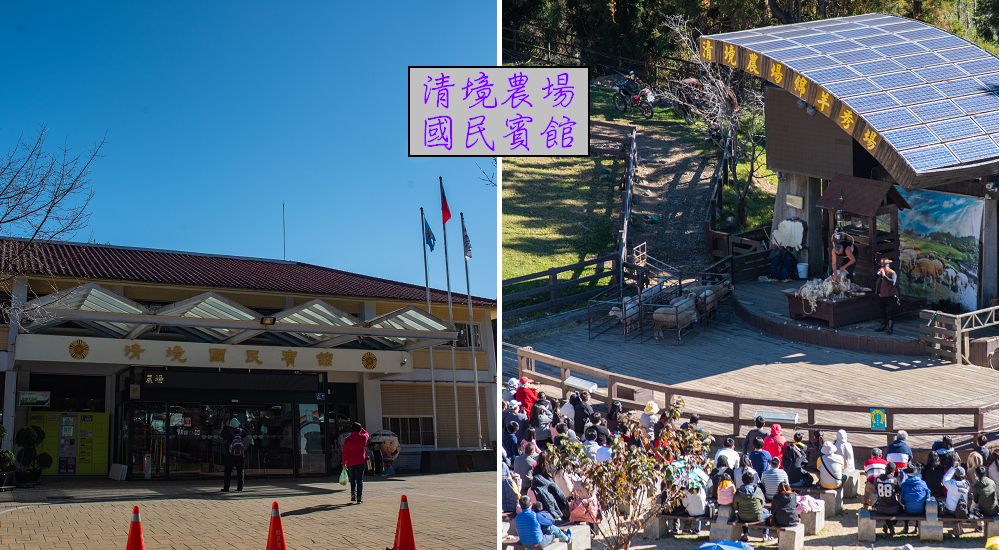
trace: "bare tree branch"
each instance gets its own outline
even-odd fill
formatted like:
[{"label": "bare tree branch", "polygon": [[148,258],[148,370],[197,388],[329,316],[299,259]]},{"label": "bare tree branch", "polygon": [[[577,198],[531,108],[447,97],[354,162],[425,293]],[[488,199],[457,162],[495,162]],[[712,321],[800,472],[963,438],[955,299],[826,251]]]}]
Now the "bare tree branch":
[{"label": "bare tree branch", "polygon": [[477,162],[477,166],[480,170],[483,175],[480,179],[488,185],[496,187],[497,185],[496,179],[497,161],[497,157],[492,157],[493,173],[489,175]]}]

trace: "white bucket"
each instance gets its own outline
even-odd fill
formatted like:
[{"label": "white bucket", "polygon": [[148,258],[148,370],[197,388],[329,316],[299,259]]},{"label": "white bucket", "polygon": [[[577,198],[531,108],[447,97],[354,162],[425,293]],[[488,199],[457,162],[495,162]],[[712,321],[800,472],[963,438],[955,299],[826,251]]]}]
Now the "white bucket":
[{"label": "white bucket", "polygon": [[798,275],[800,279],[806,279],[808,276],[808,263],[798,263],[797,266]]}]

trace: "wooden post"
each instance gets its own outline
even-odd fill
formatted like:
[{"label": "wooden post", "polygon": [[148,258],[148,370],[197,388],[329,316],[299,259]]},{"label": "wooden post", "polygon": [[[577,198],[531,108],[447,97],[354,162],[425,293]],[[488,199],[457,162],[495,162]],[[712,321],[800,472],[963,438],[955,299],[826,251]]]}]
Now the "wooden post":
[{"label": "wooden post", "polygon": [[894,414],[890,409],[886,409],[886,431],[887,445],[891,444],[895,439]]},{"label": "wooden post", "polygon": [[960,322],[956,322],[954,325],[956,332],[954,340],[955,359],[954,360],[957,365],[962,365],[963,342],[965,335],[962,330]]},{"label": "wooden post", "polygon": [[566,367],[560,365],[561,377],[560,375],[561,380],[560,385],[562,396],[563,399],[566,399],[568,395],[567,391],[567,387],[564,381],[567,379],[570,372]]},{"label": "wooden post", "polygon": [[807,410],[807,422],[809,426],[814,426],[816,422],[815,417],[815,410],[811,405]]},{"label": "wooden post", "polygon": [[[550,300],[552,303],[552,309],[554,313],[559,313],[558,293],[558,289],[551,289],[550,292]],[[557,274],[554,268],[550,268],[548,277],[550,286],[554,286],[557,282]]]},{"label": "wooden post", "polygon": [[734,400],[733,405],[733,428],[734,440],[739,438],[741,430],[741,404],[738,400]]}]

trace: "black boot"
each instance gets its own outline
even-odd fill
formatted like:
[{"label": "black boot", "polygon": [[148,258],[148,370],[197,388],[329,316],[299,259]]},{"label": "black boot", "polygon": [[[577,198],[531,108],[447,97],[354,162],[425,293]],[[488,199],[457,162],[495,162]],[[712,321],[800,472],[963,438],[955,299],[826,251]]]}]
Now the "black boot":
[{"label": "black boot", "polygon": [[891,319],[888,323],[888,325],[887,334],[890,335],[893,333],[893,322]]}]

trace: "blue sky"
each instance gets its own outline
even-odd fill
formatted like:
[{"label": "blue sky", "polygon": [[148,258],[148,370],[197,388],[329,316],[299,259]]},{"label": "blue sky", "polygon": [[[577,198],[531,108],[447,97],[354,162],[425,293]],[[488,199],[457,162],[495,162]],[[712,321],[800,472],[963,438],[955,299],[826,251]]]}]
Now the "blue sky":
[{"label": "blue sky", "polygon": [[489,158],[407,158],[407,65],[496,65],[496,4],[479,2],[436,2],[433,9],[414,1],[381,3],[222,1],[155,3],[6,2],[0,9],[0,46],[5,59],[0,95],[0,145],[6,153],[20,134],[30,135],[46,123],[50,151],[65,141],[77,152],[106,136],[107,142],[91,173],[95,192],[90,227],[73,239],[119,245],[281,259],[282,255],[281,203],[285,201],[288,259],[423,285],[424,278],[420,243],[419,206],[426,207],[439,243],[430,257],[431,286],[445,288],[438,179],[442,176],[454,219],[448,223],[453,290],[465,291],[458,213],[464,211],[475,255],[470,264],[473,295],[497,297],[497,189],[483,184],[477,163],[492,171]]},{"label": "blue sky", "polygon": [[959,237],[979,237],[982,217],[983,201],[971,198],[962,197],[927,191],[914,191],[908,193],[900,188],[898,188],[912,208],[900,211],[900,225],[904,228],[909,227],[921,233],[928,234],[935,231],[943,231]]}]

